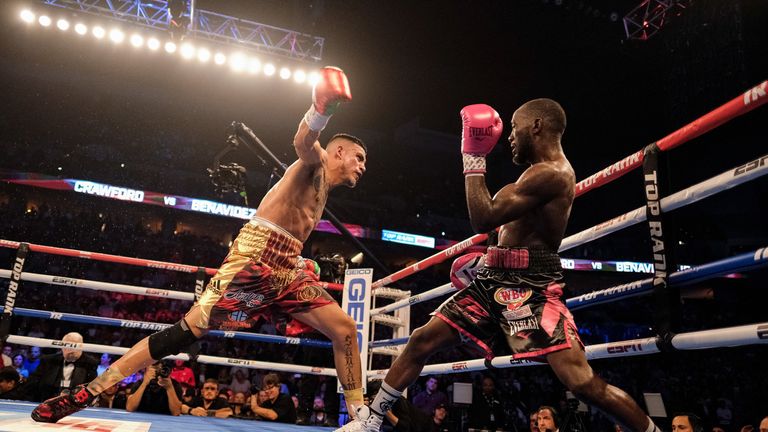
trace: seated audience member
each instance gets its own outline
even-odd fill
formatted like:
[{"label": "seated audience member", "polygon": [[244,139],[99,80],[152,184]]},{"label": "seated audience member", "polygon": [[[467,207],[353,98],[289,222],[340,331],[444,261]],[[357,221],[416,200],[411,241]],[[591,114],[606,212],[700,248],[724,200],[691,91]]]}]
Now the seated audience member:
[{"label": "seated audience member", "polygon": [[31,374],[36,370],[40,363],[41,353],[41,348],[36,346],[31,346],[29,352],[29,356],[25,359],[23,367]]},{"label": "seated audience member", "polygon": [[[181,412],[181,399],[182,392],[180,384],[169,377],[170,372],[162,362],[158,362],[146,368],[143,376],[143,380],[139,383],[134,383],[129,396],[127,397],[126,410],[130,412],[138,411],[150,413],[167,414],[178,416]],[[168,372],[167,376],[164,372]]]},{"label": "seated audience member", "polygon": [[[94,357],[82,351],[68,348],[62,348],[60,353],[42,356],[38,368],[30,376],[26,388],[29,393],[31,400],[40,401],[58,396],[63,392],[68,392],[78,385],[87,383],[95,379],[98,360]],[[83,343],[83,338],[79,333],[73,332],[67,334],[62,338],[62,342],[77,343]]]},{"label": "seated audience member", "polygon": [[325,411],[325,406],[324,401],[321,397],[316,397],[313,402],[312,413],[310,416],[308,423],[310,425],[324,425],[327,419]]},{"label": "seated audience member", "polygon": [[673,418],[671,425],[671,432],[697,432],[703,430],[703,426],[701,418],[694,414],[690,413],[677,413]]},{"label": "seated audience member", "polygon": [[557,411],[553,407],[547,406],[541,406],[537,413],[537,418],[538,428],[540,432],[559,432],[559,419]]},{"label": "seated audience member", "polygon": [[450,430],[446,421],[448,414],[448,410],[445,404],[439,404],[435,409],[432,419],[432,432],[446,432]]},{"label": "seated audience member", "polygon": [[233,412],[232,416],[235,417],[242,418],[251,417],[252,415],[250,408],[250,401],[243,392],[236,392],[230,405]]},{"label": "seated audience member", "polygon": [[13,362],[13,366],[19,374],[21,376],[22,380],[26,380],[29,376],[29,372],[24,366],[26,359],[24,355],[20,353],[16,353],[12,358]]},{"label": "seated audience member", "polygon": [[763,418],[759,425],[759,432],[768,432],[768,416],[767,416]]},{"label": "seated audience member", "polygon": [[292,399],[289,395],[280,393],[280,381],[277,374],[271,373],[264,376],[262,389],[259,393],[258,397],[251,397],[251,409],[255,415],[264,420],[285,423],[295,424],[297,417],[296,408]]},{"label": "seated audience member", "polygon": [[185,361],[181,360],[175,360],[174,365],[171,372],[171,378],[178,382],[182,387],[185,390],[189,388],[196,388],[196,382],[193,370],[188,366],[187,366]]},{"label": "seated audience member", "polygon": [[119,392],[119,387],[120,383],[117,383],[103,391],[97,399],[95,405],[95,407],[121,409],[125,409],[127,400],[126,396],[124,392]]},{"label": "seated audience member", "polygon": [[182,404],[182,414],[189,414],[195,416],[204,416],[226,418],[231,416],[234,412],[225,399],[218,397],[218,380],[211,378],[204,381],[200,396],[194,397],[189,404]]},{"label": "seated audience member", "polygon": [[427,415],[432,415],[436,407],[439,405],[448,403],[447,395],[438,389],[438,378],[432,376],[427,379],[425,386],[425,390],[415,395],[413,399],[413,405]]},{"label": "seated audience member", "polygon": [[13,400],[25,400],[26,396],[19,384],[20,380],[20,376],[14,367],[10,366],[5,366],[0,369],[0,399]]}]

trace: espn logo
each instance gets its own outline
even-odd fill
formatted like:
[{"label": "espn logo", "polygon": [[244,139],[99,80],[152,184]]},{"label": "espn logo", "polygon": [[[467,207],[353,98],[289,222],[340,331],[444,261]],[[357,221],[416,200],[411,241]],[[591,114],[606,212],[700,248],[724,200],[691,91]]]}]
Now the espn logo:
[{"label": "espn logo", "polygon": [[610,354],[616,354],[632,352],[638,352],[642,351],[642,344],[626,344],[624,345],[609,346],[606,351]]},{"label": "espn logo", "polygon": [[768,324],[764,324],[762,325],[758,325],[757,330],[757,337],[762,340],[763,339],[768,339]]}]

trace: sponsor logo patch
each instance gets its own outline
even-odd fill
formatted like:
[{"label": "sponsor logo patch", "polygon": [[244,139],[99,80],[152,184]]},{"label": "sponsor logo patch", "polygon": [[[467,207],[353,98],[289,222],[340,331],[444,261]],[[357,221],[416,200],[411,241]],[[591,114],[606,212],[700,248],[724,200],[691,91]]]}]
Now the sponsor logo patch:
[{"label": "sponsor logo patch", "polygon": [[521,319],[526,318],[532,315],[532,312],[529,304],[524,306],[513,310],[508,310],[502,311],[502,316],[509,321],[512,321]]},{"label": "sponsor logo patch", "polygon": [[498,303],[507,305],[507,310],[513,310],[519,307],[532,296],[532,290],[528,288],[498,288],[494,294],[494,300]]}]

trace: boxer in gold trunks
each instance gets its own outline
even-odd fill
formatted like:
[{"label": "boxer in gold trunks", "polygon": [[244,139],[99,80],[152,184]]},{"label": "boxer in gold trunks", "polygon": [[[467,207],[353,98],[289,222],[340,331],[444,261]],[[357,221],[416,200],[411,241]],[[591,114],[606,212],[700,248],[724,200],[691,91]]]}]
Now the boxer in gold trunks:
[{"label": "boxer in gold trunks", "polygon": [[43,402],[32,411],[34,421],[53,423],[86,407],[98,394],[135,372],[167,356],[177,354],[203,336],[211,328],[228,330],[248,328],[261,319],[274,319],[281,315],[317,329],[331,340],[335,364],[350,413],[354,413],[363,403],[360,360],[355,323],[321,287],[314,263],[300,256],[303,245],[322,215],[329,191],[337,186],[355,187],[365,170],[367,150],[363,142],[354,136],[343,134],[332,136],[324,150],[317,139],[338,105],[351,100],[351,93],[346,76],[339,68],[325,67],[313,92],[313,103],[300,123],[293,142],[298,158],[287,170],[283,178],[268,191],[259,205],[254,218],[241,229],[221,267],[210,281],[200,299],[179,322],[140,341],[96,379],[72,392]]}]

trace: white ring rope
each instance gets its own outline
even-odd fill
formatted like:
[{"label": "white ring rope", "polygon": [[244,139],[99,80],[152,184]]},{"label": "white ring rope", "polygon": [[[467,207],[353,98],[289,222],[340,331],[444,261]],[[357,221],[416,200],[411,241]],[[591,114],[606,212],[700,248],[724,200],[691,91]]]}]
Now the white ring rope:
[{"label": "white ring rope", "polygon": [[[194,294],[185,292],[120,284],[80,279],[58,276],[47,275],[27,272],[21,272],[21,280],[25,281],[43,283],[54,285],[67,286],[105,291],[134,294],[153,297],[167,298],[180,300],[195,301]],[[0,278],[10,279],[11,275],[11,270],[0,270]]]},{"label": "white ring rope", "polygon": [[[661,206],[664,211],[671,211],[747,182],[764,175],[768,174],[768,154],[755,160],[728,171],[664,198],[661,201]],[[568,237],[564,240],[560,250],[569,249],[632,225],[646,220],[645,206]],[[456,290],[450,282],[427,291],[370,311],[372,316],[393,311],[397,309],[438,297]],[[755,166],[747,171],[746,166]],[[762,160],[763,165],[759,165]]]},{"label": "white ring rope", "polygon": [[[331,376],[337,376],[335,368],[328,368],[258,361],[205,355],[198,355],[197,362],[223,366],[236,366],[254,369],[263,369],[284,372]],[[94,353],[106,353],[121,356],[128,352],[128,348],[94,344],[66,342],[55,340],[15,335],[8,335],[7,343],[58,349],[64,348],[84,351]],[[183,354],[165,357],[168,359],[189,361],[189,355]]]},{"label": "white ring rope", "polygon": [[[675,349],[686,350],[695,350],[722,347],[731,347],[756,344],[768,344],[768,322],[755,324],[677,334],[672,339],[672,345]],[[587,359],[591,360],[609,358],[634,356],[652,354],[661,352],[657,345],[658,338],[653,337],[592,345],[585,347]],[[515,360],[510,356],[494,357],[490,362],[484,359],[478,359],[448,363],[426,365],[420,375],[458,373],[482,370],[488,369],[487,362],[493,368],[506,368],[524,366],[543,365],[547,364],[528,360]],[[388,370],[371,370],[368,375],[368,379],[378,379],[386,377]]]},{"label": "white ring rope", "polygon": [[[768,157],[768,154],[749,163],[733,169],[663,198],[660,201],[661,209],[666,212],[677,209],[767,174],[768,174],[768,166],[765,162]],[[646,220],[646,207],[644,206],[567,237],[563,241],[559,249],[560,252],[570,249]],[[754,162],[756,167],[750,170],[744,168]]]}]

